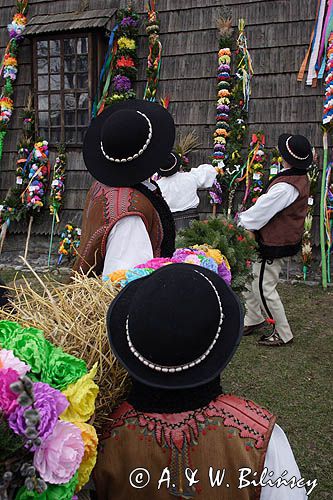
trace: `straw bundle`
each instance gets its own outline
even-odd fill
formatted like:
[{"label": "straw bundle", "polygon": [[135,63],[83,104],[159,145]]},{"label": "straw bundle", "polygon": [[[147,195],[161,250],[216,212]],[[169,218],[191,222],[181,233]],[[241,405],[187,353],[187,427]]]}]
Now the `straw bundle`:
[{"label": "straw bundle", "polygon": [[96,402],[96,411],[95,424],[97,428],[101,428],[113,408],[121,401],[125,399],[129,386],[127,373],[118,363],[110,349],[106,333],[105,319],[108,307],[119,291],[110,284],[106,284],[96,277],[86,277],[76,272],[69,284],[58,283],[49,279],[43,282],[39,276],[35,275],[41,286],[40,292],[34,284],[30,284],[26,279],[24,284],[14,283],[11,289],[13,297],[10,302],[11,307],[0,311],[0,319],[16,321],[23,326],[33,326],[41,329],[48,340],[68,353],[86,360],[89,369],[98,361],[98,372],[96,380],[100,388],[99,395]]}]

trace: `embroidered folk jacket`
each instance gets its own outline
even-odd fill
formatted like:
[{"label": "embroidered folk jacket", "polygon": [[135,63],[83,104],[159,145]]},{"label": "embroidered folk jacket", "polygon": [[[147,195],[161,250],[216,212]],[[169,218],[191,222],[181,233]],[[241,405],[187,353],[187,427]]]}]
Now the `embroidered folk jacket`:
[{"label": "embroidered folk jacket", "polygon": [[[94,474],[98,500],[172,500],[172,498],[196,498],[204,500],[252,500],[260,498],[260,487],[251,486],[239,489],[239,469],[248,467],[256,476],[249,473],[248,480],[259,478],[264,466],[265,455],[275,420],[273,415],[251,401],[239,398],[233,395],[221,395],[204,407],[196,410],[174,414],[156,414],[139,412],[126,402],[119,407],[110,417],[110,423],[100,443],[100,450]],[[192,473],[188,470],[198,470],[195,476],[196,484],[188,485]],[[219,487],[216,482],[217,474],[222,482]]]},{"label": "embroidered folk jacket", "polygon": [[102,271],[106,250],[107,237],[114,226],[122,218],[135,215],[141,217],[146,227],[152,245],[154,257],[159,257],[161,252],[161,247],[163,239],[163,227],[159,214],[151,202],[144,194],[133,188],[120,187],[122,188],[109,187],[95,181],[89,191],[87,197],[83,214],[81,242],[78,251],[78,257],[74,265],[74,270],[86,273],[93,267],[94,272],[99,275]]}]

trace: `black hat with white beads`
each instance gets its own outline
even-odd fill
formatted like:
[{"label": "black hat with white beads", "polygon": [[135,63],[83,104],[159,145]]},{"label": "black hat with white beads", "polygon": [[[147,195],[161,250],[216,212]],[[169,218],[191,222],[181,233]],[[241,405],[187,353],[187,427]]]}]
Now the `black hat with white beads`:
[{"label": "black hat with white beads", "polygon": [[218,274],[202,267],[189,264],[170,264],[159,269],[149,276],[130,282],[120,293],[111,304],[107,317],[107,324],[109,340],[113,352],[132,377],[146,385],[167,389],[188,388],[200,386],[216,378],[231,359],[241,339],[243,331],[243,320],[242,307],[237,296]]},{"label": "black hat with white beads", "polygon": [[311,165],[313,161],[313,157],[312,148],[310,143],[307,138],[301,135],[283,134],[278,138],[278,148],[281,155],[284,160],[292,167],[299,169],[304,170],[308,169]]},{"label": "black hat with white beads", "polygon": [[133,99],[113,104],[92,120],[85,137],[83,147],[83,154],[86,167],[94,178],[106,185],[114,187],[123,187],[132,186],[147,179],[155,173],[159,168],[167,163],[175,140],[175,127],[173,119],[169,112],[158,103]]}]

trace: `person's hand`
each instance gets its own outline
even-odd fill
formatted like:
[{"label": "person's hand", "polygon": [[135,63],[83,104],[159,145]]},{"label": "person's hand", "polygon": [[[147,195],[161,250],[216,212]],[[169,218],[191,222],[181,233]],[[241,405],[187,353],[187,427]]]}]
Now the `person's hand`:
[{"label": "person's hand", "polygon": [[255,240],[256,238],[255,233],[253,231],[247,230],[246,231],[247,234],[250,238],[251,239]]}]

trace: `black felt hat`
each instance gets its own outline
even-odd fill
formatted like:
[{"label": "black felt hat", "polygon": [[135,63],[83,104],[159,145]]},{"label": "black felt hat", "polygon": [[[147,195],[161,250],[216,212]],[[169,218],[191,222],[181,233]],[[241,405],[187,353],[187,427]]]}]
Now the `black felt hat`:
[{"label": "black felt hat", "polygon": [[142,100],[127,100],[112,105],[91,121],[85,137],[83,147],[83,154],[86,167],[94,178],[104,184],[115,187],[121,187],[132,186],[147,179],[167,162],[174,143],[175,135],[175,127],[173,119],[169,112],[159,104]]},{"label": "black felt hat", "polygon": [[158,169],[158,174],[163,177],[168,177],[173,175],[179,171],[181,166],[181,158],[177,153],[173,152],[171,152],[166,162],[163,166]]},{"label": "black felt hat", "polygon": [[110,345],[115,355],[133,378],[147,385],[166,389],[189,388],[202,385],[216,378],[232,357],[241,339],[243,331],[243,322],[242,307],[237,296],[219,275],[205,268],[189,264],[173,264],[162,267],[149,276],[129,283],[120,293],[112,303],[107,314],[107,325]]},{"label": "black felt hat", "polygon": [[278,148],[281,155],[286,162],[292,167],[299,169],[305,169],[309,168],[313,161],[313,157],[312,148],[310,143],[307,138],[301,135],[281,134],[278,140]]}]

